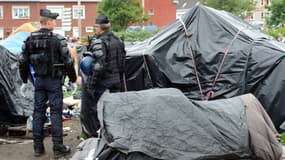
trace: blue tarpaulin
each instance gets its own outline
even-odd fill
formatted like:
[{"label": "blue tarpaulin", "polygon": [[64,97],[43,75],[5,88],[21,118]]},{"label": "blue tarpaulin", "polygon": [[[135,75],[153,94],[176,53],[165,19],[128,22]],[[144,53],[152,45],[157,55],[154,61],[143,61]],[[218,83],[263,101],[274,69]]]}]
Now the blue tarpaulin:
[{"label": "blue tarpaulin", "polygon": [[23,43],[30,34],[30,32],[25,31],[21,31],[15,34],[16,35],[11,36],[4,40],[0,42],[0,46],[1,45],[7,49],[11,53],[15,55],[17,55],[21,54],[22,50],[22,47]]}]

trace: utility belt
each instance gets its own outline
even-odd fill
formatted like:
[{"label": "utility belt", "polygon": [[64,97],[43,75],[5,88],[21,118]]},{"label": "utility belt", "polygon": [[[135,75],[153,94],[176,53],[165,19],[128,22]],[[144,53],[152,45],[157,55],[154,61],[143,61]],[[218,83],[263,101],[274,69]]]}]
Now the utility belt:
[{"label": "utility belt", "polygon": [[108,72],[104,74],[103,79],[114,80],[120,80],[120,73],[118,72]]},{"label": "utility belt", "polygon": [[65,81],[65,76],[63,74],[59,75],[54,75],[50,74],[42,75],[35,74],[35,78],[39,78],[37,77],[42,78],[44,78],[49,77],[61,80],[61,85],[63,85]]},{"label": "utility belt", "polygon": [[35,73],[34,76],[37,77],[43,78],[46,77],[58,78],[60,79],[64,76],[61,74],[55,74],[57,75],[49,74],[39,74]]}]

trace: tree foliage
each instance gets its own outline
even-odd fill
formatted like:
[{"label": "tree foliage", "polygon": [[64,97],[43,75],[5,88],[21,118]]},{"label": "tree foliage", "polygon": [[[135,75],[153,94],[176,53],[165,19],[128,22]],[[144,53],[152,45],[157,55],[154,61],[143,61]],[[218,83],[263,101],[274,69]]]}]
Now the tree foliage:
[{"label": "tree foliage", "polygon": [[279,25],[284,26],[285,24],[285,1],[283,0],[271,0],[271,5],[266,7],[270,12],[271,10],[271,15],[267,20],[267,24],[269,25],[273,25],[277,26]]},{"label": "tree foliage", "polygon": [[139,0],[103,0],[98,4],[97,11],[98,13],[107,15],[109,18],[111,22],[112,26],[112,30],[117,31],[121,31],[126,29],[129,25],[129,24],[136,23],[142,24],[149,18],[144,14],[142,6],[140,4]]},{"label": "tree foliage", "polygon": [[210,7],[220,10],[224,10],[229,12],[244,19],[245,18],[251,15],[251,11],[254,9],[256,2],[255,0],[203,0],[202,3],[203,4]]}]

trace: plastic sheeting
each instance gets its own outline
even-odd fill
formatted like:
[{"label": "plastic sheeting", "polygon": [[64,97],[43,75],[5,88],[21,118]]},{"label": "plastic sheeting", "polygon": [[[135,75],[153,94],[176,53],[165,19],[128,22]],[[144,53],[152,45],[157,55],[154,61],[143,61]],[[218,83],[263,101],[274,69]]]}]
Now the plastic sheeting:
[{"label": "plastic sheeting", "polygon": [[[170,89],[153,89],[136,92],[116,93],[110,94],[105,92],[98,103],[98,114],[101,125],[102,140],[111,148],[103,150],[99,156],[99,160],[107,160],[116,155],[116,151],[128,156],[128,159],[138,160],[141,156],[139,153],[144,154],[146,159],[190,160],[203,159],[250,159],[251,155],[248,139],[248,129],[246,123],[245,106],[242,100],[238,97],[225,100],[221,100],[205,102],[194,101],[194,104],[178,89],[168,88]],[[100,147],[95,149],[100,150]]]},{"label": "plastic sheeting", "polygon": [[4,46],[5,48],[9,50],[9,52],[15,55],[20,55],[22,52],[22,47],[24,43],[24,42],[26,39],[30,34],[31,33],[26,31],[22,31],[17,33],[16,33],[12,36],[10,36],[6,39],[0,42],[0,45]]},{"label": "plastic sheeting", "polygon": [[[21,79],[19,74],[18,61],[19,57],[22,52],[22,46],[25,39],[31,34],[27,28],[22,28],[27,26],[30,30],[34,30],[34,28],[29,27],[28,23],[18,28],[17,32],[13,32],[13,34],[6,39],[0,42],[0,93],[0,123],[15,125],[16,124],[22,124],[26,123],[26,120],[28,116],[32,115],[33,111],[34,99],[33,100],[34,92],[34,88],[32,82],[28,81],[28,83],[24,84]],[[21,29],[25,29],[27,30],[19,30]]]},{"label": "plastic sheeting", "polygon": [[[179,88],[189,99],[200,100],[205,99],[207,93],[213,93],[212,99],[228,98],[248,93],[253,93],[261,102],[272,119],[277,129],[285,119],[285,101],[283,92],[285,91],[283,68],[284,63],[282,59],[285,52],[285,45],[274,40],[270,40],[268,35],[262,33],[255,29],[248,23],[226,12],[220,11],[200,5],[198,5],[190,10],[179,19],[167,26],[153,37],[143,42],[127,48],[127,60],[126,64],[128,81],[127,82],[128,90],[140,90],[149,88],[160,87],[164,88],[169,87]],[[200,83],[201,91],[199,88]]]},{"label": "plastic sheeting", "polygon": [[72,157],[71,160],[91,160],[95,159],[95,150],[97,146],[98,140],[98,138],[89,138],[81,142],[80,143],[76,148],[76,152],[75,153]]},{"label": "plastic sheeting", "polygon": [[29,80],[27,84],[23,84],[19,74],[18,61],[18,57],[14,55],[5,48],[0,45],[0,60],[1,58],[0,65],[0,122],[7,123],[18,124],[25,123],[26,117],[32,114],[33,110],[33,101],[34,103],[33,97],[34,89],[32,84]]}]

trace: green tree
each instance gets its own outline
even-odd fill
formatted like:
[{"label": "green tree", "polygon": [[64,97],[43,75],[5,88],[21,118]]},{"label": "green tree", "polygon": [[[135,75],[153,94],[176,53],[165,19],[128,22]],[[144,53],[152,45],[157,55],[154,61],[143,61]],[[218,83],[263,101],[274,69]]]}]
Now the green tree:
[{"label": "green tree", "polygon": [[111,21],[112,25],[112,30],[117,31],[121,31],[126,29],[130,24],[135,23],[143,24],[144,22],[148,20],[148,17],[144,14],[142,6],[140,4],[139,0],[103,0],[98,4],[97,11],[99,13],[104,14],[108,16]]},{"label": "green tree", "polygon": [[251,15],[251,11],[254,9],[256,2],[255,0],[202,0],[202,4],[203,4],[210,7],[220,10],[224,10],[229,12],[244,19],[245,18]]},{"label": "green tree", "polygon": [[285,1],[283,0],[271,0],[271,5],[266,7],[270,12],[271,10],[271,15],[267,20],[267,24],[269,25],[273,25],[277,26],[279,25],[284,26],[285,24]]}]

